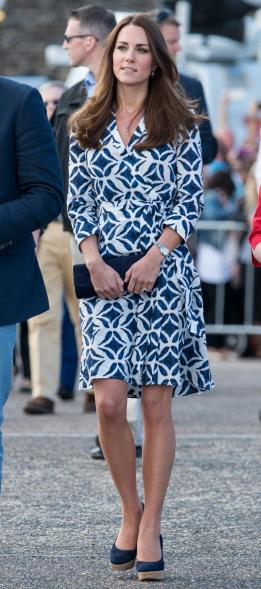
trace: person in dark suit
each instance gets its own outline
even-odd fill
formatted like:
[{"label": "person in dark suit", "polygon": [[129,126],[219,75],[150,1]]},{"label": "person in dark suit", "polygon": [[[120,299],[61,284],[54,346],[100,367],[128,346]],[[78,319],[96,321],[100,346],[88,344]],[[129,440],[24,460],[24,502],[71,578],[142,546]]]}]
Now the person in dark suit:
[{"label": "person in dark suit", "polygon": [[[170,10],[163,8],[165,9],[153,10],[149,14],[158,24],[160,28],[171,56],[175,61],[177,53],[181,50],[180,37],[180,24]],[[179,73],[179,81],[184,91],[188,98],[198,101],[198,108],[199,112],[208,115],[208,111],[203,88],[201,82],[195,78]],[[203,164],[205,165],[210,163],[216,157],[217,151],[217,141],[212,131],[210,120],[207,117],[201,124],[199,129],[200,133],[201,141]]]},{"label": "person in dark suit", "polygon": [[[210,163],[215,159],[217,152],[217,141],[215,137],[212,132],[211,124],[209,119],[205,119],[200,125],[199,129],[200,133],[201,140],[202,154],[203,164],[206,165]],[[200,81],[196,79],[186,75],[180,73],[179,79],[182,86],[184,90],[186,95],[193,100],[197,100],[199,105],[199,111],[203,113],[208,113],[205,97],[202,85]]]},{"label": "person in dark suit", "polygon": [[[46,225],[59,214],[63,204],[63,183],[52,130],[47,119],[45,107],[38,91],[24,84],[0,77],[0,115],[1,119],[0,132],[0,174],[1,178],[0,193],[0,429],[3,422],[3,408],[10,390],[14,347],[16,332],[16,324],[48,309],[48,299],[35,253],[35,244],[32,232]],[[2,436],[0,431],[0,485],[3,454]]]}]

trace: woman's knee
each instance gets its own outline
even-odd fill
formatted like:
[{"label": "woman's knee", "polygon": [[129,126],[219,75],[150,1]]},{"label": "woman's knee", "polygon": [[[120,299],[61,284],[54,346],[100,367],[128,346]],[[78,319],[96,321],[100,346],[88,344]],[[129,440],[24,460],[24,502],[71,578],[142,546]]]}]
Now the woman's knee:
[{"label": "woman's knee", "polygon": [[110,385],[104,384],[101,388],[96,386],[94,382],[95,399],[96,405],[96,409],[98,416],[100,420],[112,422],[119,421],[126,419],[126,398],[124,394],[114,390]]},{"label": "woman's knee", "polygon": [[124,413],[123,408],[119,406],[115,400],[110,398],[102,397],[96,401],[96,408],[98,415],[99,419],[111,421],[117,421],[124,418]]}]

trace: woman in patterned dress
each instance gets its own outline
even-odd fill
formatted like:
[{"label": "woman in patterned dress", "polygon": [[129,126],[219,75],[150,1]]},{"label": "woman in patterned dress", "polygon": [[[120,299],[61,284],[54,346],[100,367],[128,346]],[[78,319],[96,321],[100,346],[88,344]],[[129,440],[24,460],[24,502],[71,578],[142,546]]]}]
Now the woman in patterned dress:
[{"label": "woman in patterned dress", "polygon": [[[136,564],[139,580],[161,578],[164,569],[160,531],[162,510],[174,459],[175,435],[171,412],[171,395],[186,395],[210,390],[213,386],[207,358],[202,303],[199,279],[186,243],[196,224],[203,206],[201,145],[196,123],[200,120],[178,88],[176,67],[170,57],[158,26],[147,15],[135,15],[122,20],[110,35],[95,94],[71,119],[69,213],[76,239],[83,254],[97,296],[81,300],[80,308],[83,342],[81,373],[81,389],[94,385],[97,412],[99,440],[122,502],[122,525],[111,551],[112,569],[128,569]],[[144,426],[143,471],[145,507],[141,503],[137,493],[135,447],[126,418],[127,395],[141,396]],[[134,252],[147,253],[126,272],[125,281],[106,262],[106,257],[127,255]]]}]

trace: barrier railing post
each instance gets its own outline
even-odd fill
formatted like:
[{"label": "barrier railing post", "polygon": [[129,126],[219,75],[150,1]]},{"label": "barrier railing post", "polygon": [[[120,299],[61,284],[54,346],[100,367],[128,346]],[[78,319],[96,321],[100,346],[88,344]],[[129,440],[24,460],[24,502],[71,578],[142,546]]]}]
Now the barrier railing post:
[{"label": "barrier railing post", "polygon": [[[246,264],[243,311],[243,322],[235,324],[231,323],[224,323],[225,319],[225,282],[216,284],[215,319],[215,324],[206,324],[206,331],[211,334],[215,333],[231,335],[250,334],[261,335],[261,325],[254,325],[254,297],[255,275],[255,271],[250,262]],[[248,233],[249,229],[248,225],[244,222],[232,221],[211,221],[203,220],[198,223],[195,239],[197,244],[197,234],[198,230],[203,231],[214,231],[219,233],[218,242],[223,245],[226,233],[230,231]],[[197,251],[197,246],[193,242],[193,250]]]}]

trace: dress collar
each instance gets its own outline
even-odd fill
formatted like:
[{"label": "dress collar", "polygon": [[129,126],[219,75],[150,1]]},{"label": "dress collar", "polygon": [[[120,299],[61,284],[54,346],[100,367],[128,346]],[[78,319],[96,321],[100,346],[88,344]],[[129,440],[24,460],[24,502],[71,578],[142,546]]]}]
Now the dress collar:
[{"label": "dress collar", "polygon": [[111,118],[109,126],[109,129],[115,140],[117,144],[124,148],[124,149],[128,149],[132,147],[136,143],[140,141],[142,137],[146,132],[144,116],[141,118],[129,141],[126,146],[123,141],[119,132],[116,120],[115,107],[113,107],[111,111]]}]

